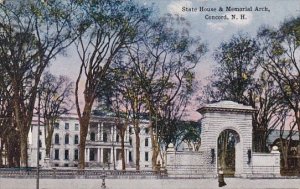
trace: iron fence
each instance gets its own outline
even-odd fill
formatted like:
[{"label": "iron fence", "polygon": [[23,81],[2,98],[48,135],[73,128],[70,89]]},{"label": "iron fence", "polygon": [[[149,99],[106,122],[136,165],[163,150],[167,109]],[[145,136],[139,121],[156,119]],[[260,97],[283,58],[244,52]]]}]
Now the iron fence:
[{"label": "iron fence", "polygon": [[[58,169],[55,168],[51,169],[40,169],[39,174],[40,178],[44,178],[67,179],[83,178],[88,179],[101,179],[104,175],[108,178],[163,178],[167,176],[166,171],[161,171],[143,170],[139,171],[133,170],[124,170],[126,171],[118,170],[88,170],[66,169]],[[35,178],[37,174],[37,170],[34,168],[27,169],[25,168],[2,168],[0,171],[0,177],[7,178]]]}]

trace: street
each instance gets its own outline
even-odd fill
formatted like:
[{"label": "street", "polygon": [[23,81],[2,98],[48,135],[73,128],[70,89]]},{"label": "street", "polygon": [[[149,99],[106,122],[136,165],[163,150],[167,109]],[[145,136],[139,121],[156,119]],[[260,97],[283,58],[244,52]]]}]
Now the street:
[{"label": "street", "polygon": [[[106,179],[105,181],[107,189],[214,189],[219,188],[217,179]],[[240,189],[300,189],[300,179],[253,179],[231,178],[225,178],[227,185],[221,188]],[[102,179],[40,179],[40,189],[101,189]],[[4,178],[0,178],[0,189],[36,189],[36,179],[20,179]]]}]

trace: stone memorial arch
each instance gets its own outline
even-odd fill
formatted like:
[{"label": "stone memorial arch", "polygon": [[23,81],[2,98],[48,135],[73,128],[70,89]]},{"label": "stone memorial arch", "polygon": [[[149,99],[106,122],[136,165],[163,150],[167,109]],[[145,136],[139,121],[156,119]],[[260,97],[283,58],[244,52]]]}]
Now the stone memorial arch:
[{"label": "stone memorial arch", "polygon": [[201,127],[202,125],[201,136],[201,151],[209,153],[208,158],[206,158],[204,164],[207,166],[212,166],[212,170],[216,173],[219,165],[218,162],[218,139],[223,131],[229,130],[234,133],[235,143],[235,158],[232,160],[235,161],[235,176],[242,176],[251,173],[250,160],[251,155],[252,151],[252,115],[255,110],[251,107],[240,104],[230,101],[223,101],[216,103],[207,105],[200,108],[198,112],[202,114]]},{"label": "stone memorial arch", "polygon": [[201,146],[199,152],[189,151],[175,151],[172,145],[167,149],[167,159],[166,167],[169,176],[174,177],[216,177],[218,170],[218,153],[220,150],[220,143],[218,147],[218,140],[224,131],[230,131],[234,147],[234,155],[232,155],[232,161],[234,161],[234,176],[241,177],[255,177],[276,176],[280,175],[280,155],[278,151],[273,151],[269,154],[252,152],[252,116],[255,111],[252,107],[240,104],[230,101],[222,101],[203,106],[197,110],[202,115],[201,124]]}]

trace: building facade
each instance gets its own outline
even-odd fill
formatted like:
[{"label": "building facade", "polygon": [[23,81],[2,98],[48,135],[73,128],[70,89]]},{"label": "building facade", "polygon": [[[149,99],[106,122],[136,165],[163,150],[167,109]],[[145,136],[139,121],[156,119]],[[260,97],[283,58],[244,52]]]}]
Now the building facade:
[{"label": "building facade", "polygon": [[[77,167],[79,158],[80,127],[78,118],[74,115],[68,115],[60,118],[55,125],[49,159],[46,158],[45,137],[45,131],[44,126],[40,123],[40,130],[38,133],[38,123],[34,121],[28,137],[28,144],[29,166],[36,167],[37,163],[37,157],[39,157],[41,167]],[[85,152],[85,160],[87,168],[96,168],[121,169],[122,165],[121,156],[121,138],[118,130],[116,126],[116,118],[108,116],[92,116],[88,130]],[[140,165],[141,169],[146,169],[151,168],[151,158],[152,154],[151,149],[151,139],[149,134],[148,123],[147,121],[141,121],[140,128],[141,128],[140,137]],[[130,124],[126,129],[124,142],[125,160],[126,168],[135,168],[136,146],[136,140],[133,127]],[[40,143],[37,142],[38,134],[40,135]],[[39,155],[37,152],[37,146],[40,146]]]}]

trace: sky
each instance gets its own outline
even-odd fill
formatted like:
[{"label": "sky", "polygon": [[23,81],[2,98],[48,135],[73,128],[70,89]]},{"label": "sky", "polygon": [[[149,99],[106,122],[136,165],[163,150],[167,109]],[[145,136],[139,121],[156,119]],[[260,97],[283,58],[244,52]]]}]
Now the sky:
[{"label": "sky", "polygon": [[[202,86],[207,82],[207,78],[211,73],[215,63],[212,57],[212,52],[217,49],[221,42],[225,42],[229,40],[231,36],[240,32],[247,34],[254,37],[259,27],[265,25],[277,28],[284,20],[293,17],[300,16],[300,0],[135,0],[139,3],[146,5],[154,5],[157,16],[161,16],[167,13],[178,14],[186,18],[190,23],[189,31],[192,36],[199,36],[208,46],[209,51],[201,60],[196,68],[196,76]],[[66,56],[59,56],[52,64],[50,68],[50,72],[59,75],[68,75],[74,82],[78,74],[80,64],[75,49],[70,48]],[[201,117],[196,111],[199,107],[196,103],[192,103],[196,105],[191,106],[187,112],[190,115],[191,119],[197,119]],[[243,9],[247,11],[226,11],[227,7]],[[222,19],[209,19],[213,17],[222,16]]]}]

